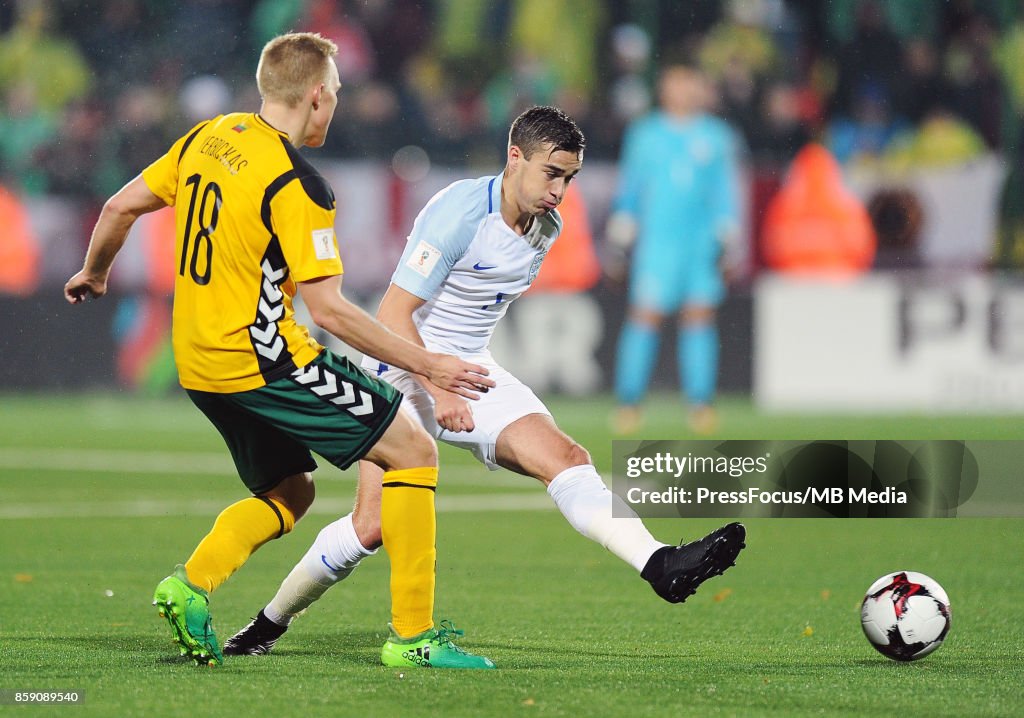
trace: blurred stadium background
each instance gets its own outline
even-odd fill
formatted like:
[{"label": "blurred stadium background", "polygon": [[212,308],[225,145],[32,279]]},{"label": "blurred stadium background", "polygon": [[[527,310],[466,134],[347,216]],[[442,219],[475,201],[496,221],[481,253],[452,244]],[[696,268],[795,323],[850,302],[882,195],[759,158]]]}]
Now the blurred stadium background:
[{"label": "blurred stadium background", "polygon": [[[485,650],[507,669],[492,677],[431,673],[384,681],[376,658],[386,614],[386,559],[383,555],[301,621],[271,662],[232,662],[218,675],[185,670],[170,658],[147,601],[154,584],[241,489],[220,438],[178,390],[169,344],[172,220],[160,212],[141,221],[116,265],[111,297],[71,309],[60,296],[63,282],[79,268],[100,204],[199,119],[224,111],[259,109],[252,74],[261,44],[282,30],[315,30],[337,41],[343,90],[328,146],[306,155],[335,186],[346,293],[371,310],[387,283],[415,213],[434,192],[456,177],[494,173],[502,166],[507,124],[525,105],[556,103],[578,118],[589,139],[585,165],[571,203],[572,250],[562,262],[547,262],[536,287],[509,314],[494,347],[505,365],[548,397],[558,421],[610,470],[609,387],[626,288],[613,278],[622,261],[604,237],[623,129],[652,106],[654,73],[665,58],[689,57],[713,78],[719,114],[744,138],[745,262],[719,316],[723,346],[720,436],[753,439],[1020,439],[1024,425],[1024,3],[1012,0],[195,0],[8,0],[0,3],[0,372],[0,655],[6,688],[87,690],[86,715],[160,715],[187,695],[240,710],[425,715],[442,705],[447,715],[891,715],[1015,715],[1021,707],[1020,532],[1019,470],[979,488],[981,518],[934,521],[751,520],[751,544],[737,568],[680,609],[657,602],[632,572],[568,530],[534,482],[482,471],[469,455],[442,447],[439,606],[472,630],[467,647]],[[808,222],[765,226],[798,152],[811,141],[825,145],[841,165],[843,181],[870,215],[875,235],[867,268],[780,261],[772,237],[807,237]],[[943,582],[956,608],[950,644],[921,665],[897,666],[877,656],[861,638],[856,605],[872,579],[895,568],[919,569]],[[355,476],[324,467],[313,514],[289,539],[270,544],[216,596],[221,638],[245,623],[323,524],[351,507]],[[645,434],[650,439],[688,438],[670,351],[665,350]],[[844,258],[835,218],[811,217],[823,256]],[[664,541],[700,534],[712,524],[665,519],[651,525]]]},{"label": "blurred stadium background", "polygon": [[[199,119],[224,111],[259,108],[251,70],[266,39],[287,29],[316,30],[338,42],[343,91],[328,145],[308,156],[335,187],[347,292],[370,309],[386,285],[412,219],[428,197],[455,177],[492,173],[502,165],[507,124],[526,105],[553,102],[575,115],[589,137],[586,162],[572,206],[573,249],[514,310],[496,340],[496,354],[538,390],[587,397],[607,390],[625,299],[624,286],[610,277],[620,261],[603,237],[623,128],[653,105],[652,81],[661,60],[686,56],[705,70],[716,89],[715,109],[744,138],[745,268],[722,310],[722,391],[750,397],[762,411],[802,411],[1020,414],[1024,409],[1024,140],[1024,9],[1018,0],[731,0],[608,0],[185,0],[170,4],[148,0],[15,0],[0,7],[0,391],[128,388],[160,395],[176,387],[167,334],[171,280],[170,218],[159,213],[140,223],[115,268],[112,299],[69,314],[58,290],[79,265],[101,203]],[[781,230],[764,222],[798,151],[811,141],[823,143],[843,167],[843,180],[869,211],[876,236],[869,272],[847,272],[841,282],[814,265],[779,261],[771,243]],[[672,358],[664,351],[657,382],[675,387]],[[833,240],[827,229],[814,235],[823,247]],[[796,237],[800,220],[780,228]]]}]

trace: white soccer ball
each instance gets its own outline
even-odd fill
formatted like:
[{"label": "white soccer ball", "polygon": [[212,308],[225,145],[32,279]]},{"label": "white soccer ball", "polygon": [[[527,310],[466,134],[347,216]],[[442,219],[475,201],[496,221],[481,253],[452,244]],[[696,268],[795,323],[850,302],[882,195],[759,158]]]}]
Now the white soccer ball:
[{"label": "white soccer ball", "polygon": [[946,592],[935,580],[924,574],[911,571],[900,571],[883,576],[873,583],[867,592],[861,606],[861,624],[867,639],[876,650],[891,659],[901,661],[913,661],[928,655],[940,646],[948,633],[951,623],[950,603]]}]

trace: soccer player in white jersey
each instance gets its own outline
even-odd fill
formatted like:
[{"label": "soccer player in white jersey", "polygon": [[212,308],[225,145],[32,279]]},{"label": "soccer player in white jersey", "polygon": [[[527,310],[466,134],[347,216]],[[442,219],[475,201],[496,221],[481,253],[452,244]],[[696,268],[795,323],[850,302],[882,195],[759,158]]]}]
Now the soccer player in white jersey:
[{"label": "soccer player in white jersey", "polygon": [[[494,329],[510,304],[527,290],[563,224],[556,208],[581,167],[585,141],[582,132],[564,112],[552,107],[534,107],[521,114],[511,126],[505,170],[501,175],[455,182],[434,196],[417,217],[403,255],[378,311],[378,318],[393,331],[434,351],[451,353],[486,367],[496,386],[473,403],[439,389],[420,377],[367,356],[362,367],[391,383],[404,393],[403,407],[438,439],[469,450],[492,471],[500,467],[541,480],[561,513],[576,530],[633,566],[665,601],[683,602],[701,583],[731,566],[744,545],[745,531],[741,524],[731,523],[692,543],[673,546],[656,541],[636,515],[604,485],[586,450],[558,428],[549,411],[533,392],[494,361],[487,346]],[[250,655],[268,653],[293,618],[380,547],[381,470],[369,463],[362,462],[355,511],[324,528],[308,551],[283,582],[274,598],[250,624],[226,642],[225,654]]]}]

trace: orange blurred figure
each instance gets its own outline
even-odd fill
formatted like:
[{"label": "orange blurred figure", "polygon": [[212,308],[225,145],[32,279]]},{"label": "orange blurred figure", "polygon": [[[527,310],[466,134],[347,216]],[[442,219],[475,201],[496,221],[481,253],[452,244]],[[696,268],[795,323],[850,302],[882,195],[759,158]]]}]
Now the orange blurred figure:
[{"label": "orange blurred figure", "polygon": [[809,144],[797,154],[781,189],[768,205],[762,232],[763,255],[769,267],[778,271],[808,275],[847,276],[867,271],[873,263],[877,244],[876,236],[864,203],[845,187],[839,165],[827,149],[817,144]]},{"label": "orange blurred figure", "polygon": [[593,239],[582,195],[577,185],[573,184],[569,187],[559,208],[559,212],[563,220],[563,230],[545,258],[540,271],[530,288],[530,293],[542,293],[581,292],[592,288],[600,278],[601,267],[593,245]]},{"label": "orange blurred figure", "polygon": [[0,293],[14,294],[24,296],[30,294],[37,288],[39,279],[39,260],[40,250],[32,229],[27,212],[16,195],[0,184]]}]

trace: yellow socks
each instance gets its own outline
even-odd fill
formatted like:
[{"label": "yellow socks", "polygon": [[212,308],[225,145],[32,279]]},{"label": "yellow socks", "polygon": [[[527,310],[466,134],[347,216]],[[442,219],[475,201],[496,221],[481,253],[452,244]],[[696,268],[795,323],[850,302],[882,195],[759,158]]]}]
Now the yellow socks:
[{"label": "yellow socks", "polygon": [[212,592],[242,565],[254,551],[268,541],[291,531],[294,525],[294,518],[290,511],[278,501],[263,497],[250,497],[226,507],[217,518],[211,531],[199,544],[184,566],[190,582],[196,587]]},{"label": "yellow socks", "polygon": [[435,544],[436,530],[434,499],[438,478],[438,469],[433,466],[385,472],[382,481],[381,527],[383,543],[391,562],[392,629],[401,637],[408,638],[432,628],[436,554]]}]

